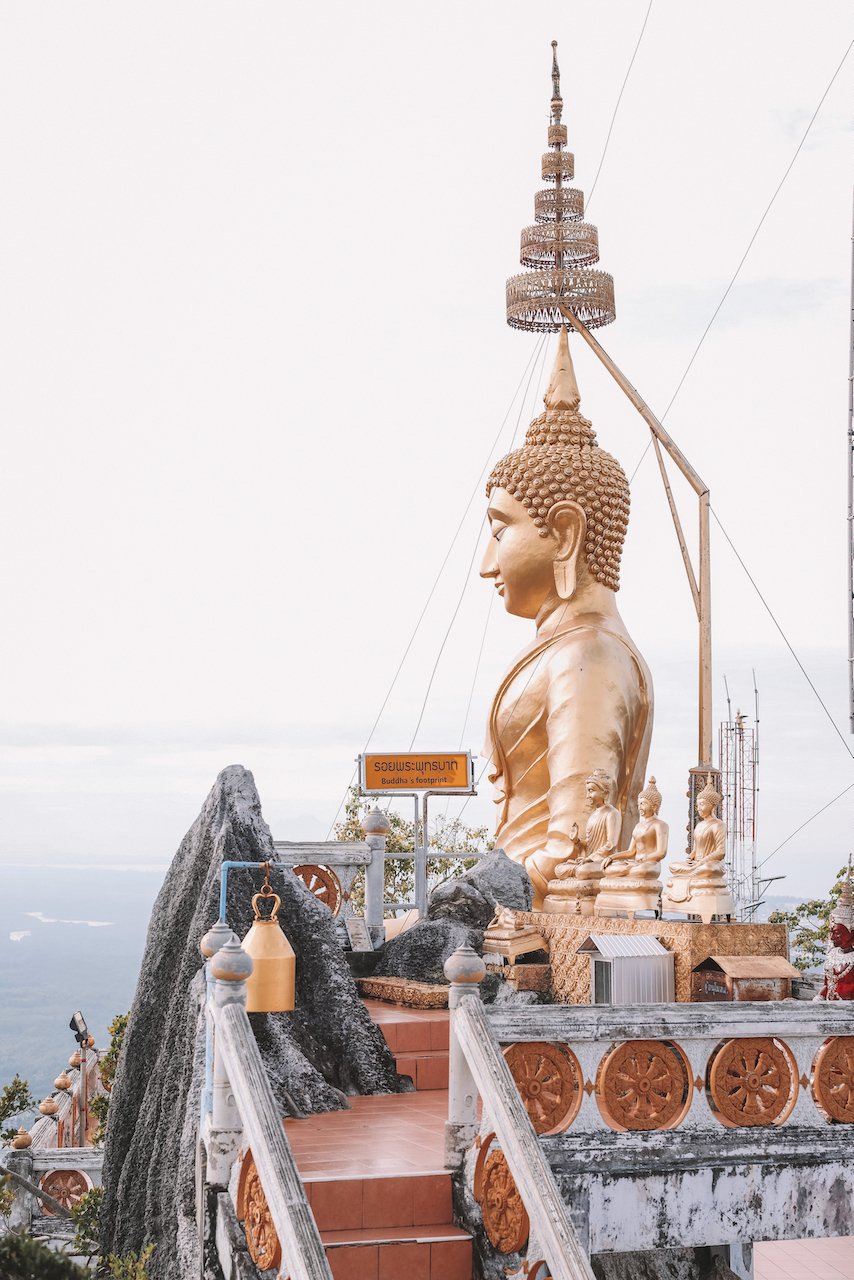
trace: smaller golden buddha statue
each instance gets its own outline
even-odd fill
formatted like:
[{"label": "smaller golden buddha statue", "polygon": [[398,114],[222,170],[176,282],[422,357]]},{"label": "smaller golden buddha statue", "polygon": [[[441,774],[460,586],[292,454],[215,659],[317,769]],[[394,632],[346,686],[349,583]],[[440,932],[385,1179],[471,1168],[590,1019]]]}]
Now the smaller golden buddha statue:
[{"label": "smaller golden buddha statue", "polygon": [[591,915],[603,872],[603,859],[616,850],[623,820],[620,811],[611,802],[613,780],[606,770],[596,769],[585,781],[586,794],[591,813],[587,821],[584,840],[579,839],[577,824],[573,824],[570,834],[574,854],[555,868],[555,879],[548,882],[548,892],[544,900],[543,909],[546,913]]},{"label": "smaller golden buddha statue", "polygon": [[710,773],[705,786],[697,796],[697,810],[700,818],[694,829],[692,846],[688,860],[670,863],[671,878],[667,880],[662,897],[662,910],[699,916],[705,924],[710,923],[713,916],[724,915],[729,919],[735,912],[735,905],[727,884],[725,869],[726,843],[726,826],[723,820],[714,814],[723,797],[714,787]]},{"label": "smaller golden buddha statue", "polygon": [[648,785],[638,796],[639,820],[633,830],[628,850],[611,853],[602,862],[603,873],[593,912],[598,915],[625,913],[632,917],[639,911],[651,910],[658,914],[661,889],[659,867],[667,852],[669,827],[658,815],[662,801],[654,777],[650,777]]}]

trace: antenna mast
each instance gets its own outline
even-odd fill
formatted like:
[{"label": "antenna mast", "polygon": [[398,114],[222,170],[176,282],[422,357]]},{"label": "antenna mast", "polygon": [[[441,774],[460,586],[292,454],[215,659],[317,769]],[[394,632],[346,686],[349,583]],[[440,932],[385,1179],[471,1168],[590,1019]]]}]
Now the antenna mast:
[{"label": "antenna mast", "polygon": [[[848,599],[847,603],[848,629],[849,701],[849,730],[854,734],[854,226],[852,226],[852,267],[849,381],[848,446],[848,510],[847,515],[848,537]],[[854,221],[854,207],[851,214]]]}]

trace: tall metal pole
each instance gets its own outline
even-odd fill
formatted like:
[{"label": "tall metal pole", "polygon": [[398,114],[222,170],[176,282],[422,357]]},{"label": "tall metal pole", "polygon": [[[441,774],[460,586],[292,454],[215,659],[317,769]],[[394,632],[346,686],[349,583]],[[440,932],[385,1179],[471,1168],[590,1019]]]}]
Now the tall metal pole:
[{"label": "tall metal pole", "polygon": [[847,515],[848,533],[848,653],[849,675],[849,730],[854,734],[854,202],[852,202],[852,261],[849,384],[848,441],[848,511]]},{"label": "tall metal pole", "polygon": [[710,522],[710,492],[656,416],[590,331],[568,308],[558,301],[557,305],[562,315],[584,339],[649,426],[655,439],[661,444],[698,496],[699,502],[699,571],[697,576],[699,629],[698,730],[698,766],[702,769],[712,769],[713,741],[712,641],[711,622]]}]

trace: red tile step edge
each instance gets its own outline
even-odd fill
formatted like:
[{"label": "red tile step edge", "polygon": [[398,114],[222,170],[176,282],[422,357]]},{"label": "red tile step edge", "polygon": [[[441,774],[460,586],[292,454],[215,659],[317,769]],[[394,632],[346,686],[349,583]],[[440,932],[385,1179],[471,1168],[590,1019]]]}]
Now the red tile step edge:
[{"label": "red tile step edge", "polygon": [[453,1227],[422,1228],[418,1233],[394,1232],[392,1239],[361,1240],[345,1239],[348,1233],[321,1233],[334,1280],[449,1280],[472,1280],[472,1245],[471,1238]]},{"label": "red tile step edge", "polygon": [[417,1091],[447,1091],[449,1086],[449,1051],[425,1051],[423,1052],[408,1052],[395,1054],[396,1069],[399,1074],[409,1076],[412,1080]]}]

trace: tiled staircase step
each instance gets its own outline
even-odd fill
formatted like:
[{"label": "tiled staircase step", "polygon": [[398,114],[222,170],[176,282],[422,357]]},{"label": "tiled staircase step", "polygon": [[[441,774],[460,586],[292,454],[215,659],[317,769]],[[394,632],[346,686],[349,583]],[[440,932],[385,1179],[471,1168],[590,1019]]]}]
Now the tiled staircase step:
[{"label": "tiled staircase step", "polygon": [[378,1026],[392,1052],[397,1053],[447,1050],[449,1046],[449,1024],[446,1020],[412,1021],[392,1022],[380,1022]]},{"label": "tiled staircase step", "polygon": [[452,1226],[388,1229],[381,1233],[376,1230],[321,1232],[322,1238],[334,1280],[455,1280],[472,1280],[472,1239],[464,1232]]},{"label": "tiled staircase step", "polygon": [[447,1172],[356,1178],[307,1179],[304,1185],[317,1226],[321,1232],[349,1232],[365,1230],[375,1233],[390,1230],[404,1230],[410,1233],[452,1222],[451,1181]]},{"label": "tiled staircase step", "polygon": [[449,1055],[448,1050],[403,1052],[398,1050],[395,1056],[396,1069],[399,1074],[410,1076],[418,1091],[429,1090],[447,1090],[449,1085]]}]

